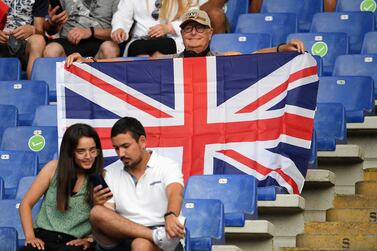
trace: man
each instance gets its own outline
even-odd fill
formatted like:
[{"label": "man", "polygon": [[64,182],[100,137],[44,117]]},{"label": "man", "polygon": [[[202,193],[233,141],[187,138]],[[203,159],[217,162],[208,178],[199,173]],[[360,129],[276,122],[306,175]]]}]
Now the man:
[{"label": "man", "polygon": [[49,20],[45,22],[46,29],[50,34],[59,33],[59,38],[50,40],[44,51],[44,57],[62,57],[77,52],[87,57],[104,58],[111,58],[119,56],[118,45],[110,40],[111,26],[111,19],[117,8],[119,0],[61,0],[61,4],[63,9],[61,13],[58,13],[61,7],[57,6],[49,12]]},{"label": "man", "polygon": [[117,162],[107,169],[105,179],[109,187],[101,190],[101,186],[94,187],[94,197],[95,205],[92,210],[90,218],[94,236],[98,243],[100,250],[146,250],[174,250],[184,234],[184,227],[178,217],[181,210],[183,187],[183,176],[179,165],[174,161],[146,149],[147,143],[146,134],[144,128],[140,122],[134,118],[124,117],[116,122],[111,131],[111,138],[113,146],[121,162]]}]

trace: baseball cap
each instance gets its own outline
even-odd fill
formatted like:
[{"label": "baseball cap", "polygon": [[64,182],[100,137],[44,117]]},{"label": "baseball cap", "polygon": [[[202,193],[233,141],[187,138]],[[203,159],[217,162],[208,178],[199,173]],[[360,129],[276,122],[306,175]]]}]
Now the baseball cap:
[{"label": "baseball cap", "polygon": [[183,14],[182,21],[181,25],[180,26],[181,28],[187,24],[189,22],[196,22],[203,25],[207,26],[211,28],[211,24],[210,19],[207,13],[204,11],[197,9],[192,9]]}]

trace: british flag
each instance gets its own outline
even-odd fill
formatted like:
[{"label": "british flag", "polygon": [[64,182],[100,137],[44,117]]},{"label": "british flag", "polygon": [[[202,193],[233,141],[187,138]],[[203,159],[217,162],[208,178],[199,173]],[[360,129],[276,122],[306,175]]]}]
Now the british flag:
[{"label": "british flag", "polygon": [[61,137],[66,127],[77,122],[91,124],[100,135],[106,157],[111,161],[117,160],[109,137],[112,125],[122,116],[132,116],[141,121],[147,132],[148,147],[164,153],[182,164],[182,169],[185,179],[194,174],[231,173],[245,173],[255,176],[259,181],[259,186],[275,184],[284,187],[291,193],[299,194],[303,187],[309,159],[318,84],[316,60],[308,54],[286,53],[268,53],[251,55],[170,59],[104,63],[75,64],[68,68],[62,63],[58,63],[57,85],[58,119],[59,138]]}]

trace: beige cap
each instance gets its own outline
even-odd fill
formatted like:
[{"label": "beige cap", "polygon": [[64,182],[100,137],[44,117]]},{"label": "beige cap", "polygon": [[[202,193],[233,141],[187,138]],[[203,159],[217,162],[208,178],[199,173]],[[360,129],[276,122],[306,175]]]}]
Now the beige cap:
[{"label": "beige cap", "polygon": [[183,14],[181,26],[180,24],[181,29],[186,23],[187,23],[191,21],[199,23],[203,25],[205,25],[211,28],[211,24],[210,19],[207,13],[204,11],[197,9],[192,9]]}]

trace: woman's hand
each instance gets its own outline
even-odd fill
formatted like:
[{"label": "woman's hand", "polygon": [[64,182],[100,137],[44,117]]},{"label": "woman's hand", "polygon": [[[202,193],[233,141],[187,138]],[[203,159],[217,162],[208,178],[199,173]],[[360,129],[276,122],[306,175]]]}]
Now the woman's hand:
[{"label": "woman's hand", "polygon": [[74,62],[87,63],[85,62],[91,63],[89,62],[94,62],[94,60],[89,58],[82,57],[79,53],[76,52],[71,54],[66,58],[65,65],[66,67],[70,67]]},{"label": "woman's hand", "polygon": [[25,246],[29,245],[28,244],[33,246],[33,247],[38,249],[39,250],[44,250],[44,243],[41,239],[34,237],[30,238],[26,238],[25,242]]},{"label": "woman's hand", "polygon": [[102,185],[97,185],[93,190],[93,204],[96,205],[104,205],[113,195],[109,188],[106,188],[102,189]]},{"label": "woman's hand", "polygon": [[162,37],[170,33],[174,33],[174,31],[172,26],[169,22],[169,24],[160,24],[150,27],[149,31],[148,32],[148,36],[153,38]]},{"label": "woman's hand", "polygon": [[88,249],[91,245],[93,243],[93,239],[91,237],[87,237],[89,238],[79,239],[73,240],[66,243],[66,245],[71,246],[82,246],[84,250]]},{"label": "woman's hand", "polygon": [[289,43],[279,46],[279,52],[290,51],[296,51],[300,53],[304,53],[305,51],[304,43],[301,40],[297,39],[292,39]]}]

